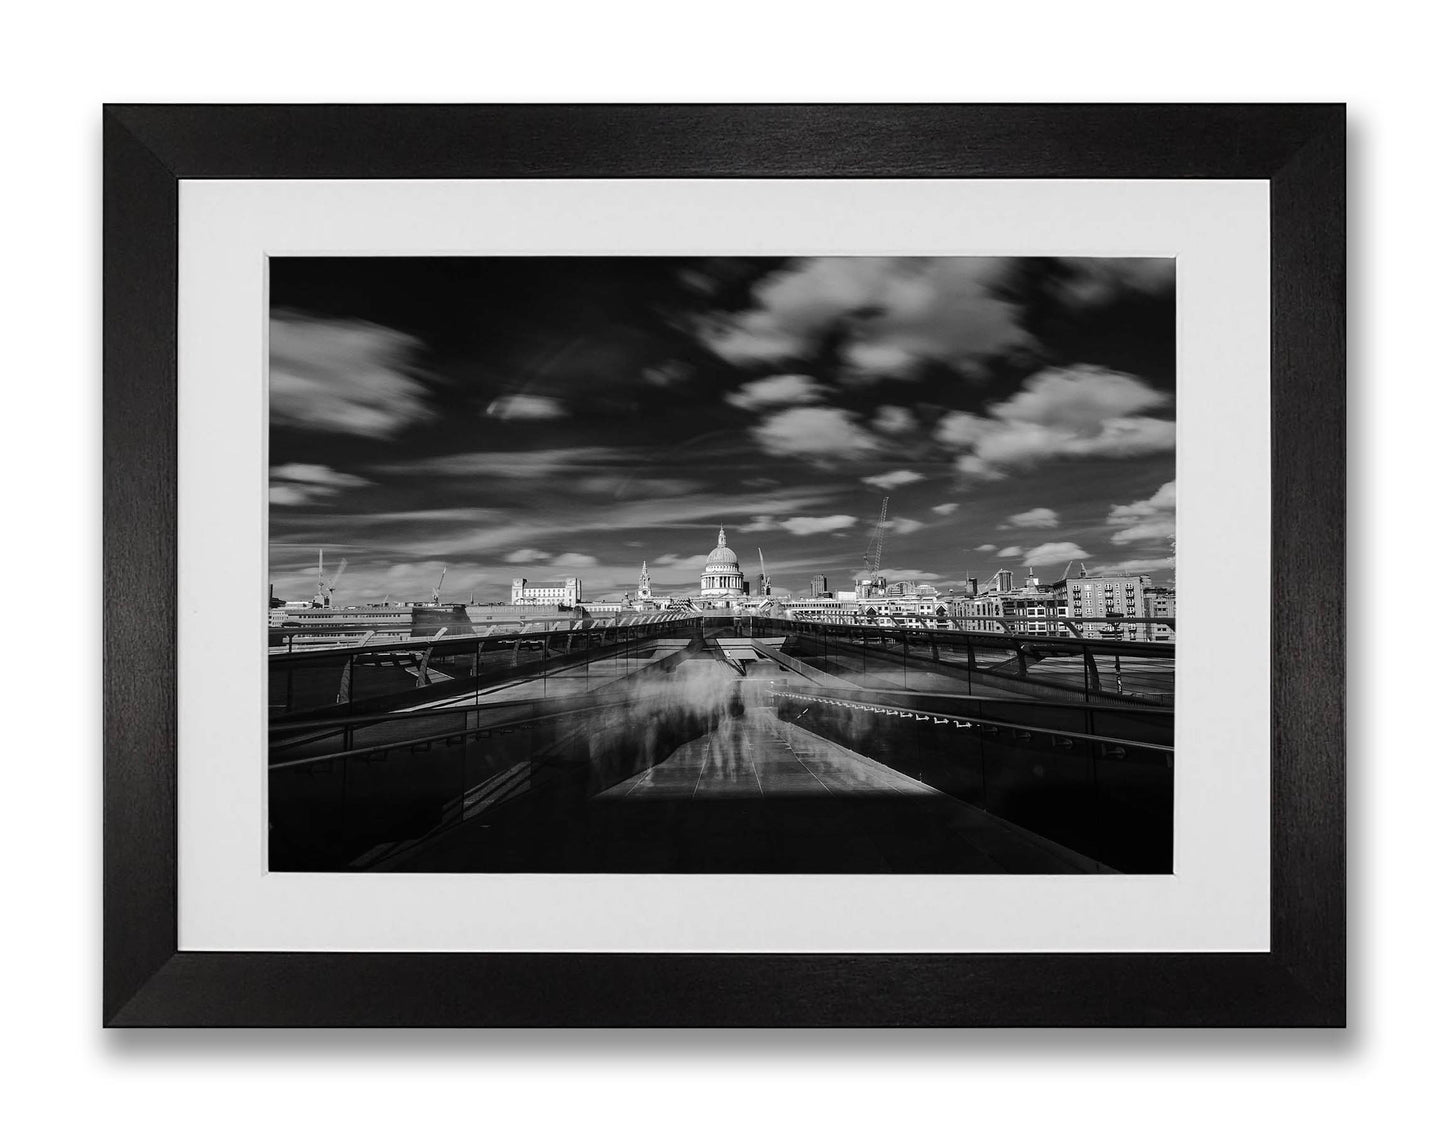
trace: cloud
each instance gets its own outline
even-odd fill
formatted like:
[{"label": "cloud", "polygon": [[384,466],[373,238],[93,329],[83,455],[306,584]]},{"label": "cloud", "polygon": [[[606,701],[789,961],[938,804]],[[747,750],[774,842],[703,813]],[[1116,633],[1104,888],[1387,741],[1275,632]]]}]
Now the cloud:
[{"label": "cloud", "polygon": [[748,383],[724,397],[728,403],[745,410],[757,411],[784,406],[814,403],[823,398],[826,389],[817,380],[805,375],[779,374]]},{"label": "cloud", "polygon": [[893,405],[883,405],[875,412],[872,422],[874,429],[882,433],[895,436],[907,433],[915,428],[917,424],[914,414],[905,407]]},{"label": "cloud", "polygon": [[891,532],[902,535],[908,535],[925,526],[923,522],[909,518],[900,517],[891,519],[888,523]]},{"label": "cloud", "polygon": [[851,515],[840,514],[824,517],[793,517],[780,521],[777,526],[794,535],[801,536],[850,528],[857,523],[857,518]]},{"label": "cloud", "polygon": [[1174,558],[1170,557],[1149,558],[1126,560],[1111,564],[1099,570],[1111,573],[1137,574],[1142,573],[1148,573],[1165,570],[1173,571],[1176,565]]},{"label": "cloud", "polygon": [[981,552],[989,552],[997,550],[997,545],[990,543],[986,543],[978,546],[975,550]]},{"label": "cloud", "polygon": [[946,516],[950,515],[958,509],[958,503],[953,503],[949,502],[933,506],[930,510],[934,513],[942,516]]},{"label": "cloud", "polygon": [[678,360],[669,360],[642,371],[642,380],[653,386],[663,388],[675,386],[685,382],[692,376],[692,369],[690,365]]},{"label": "cloud", "polygon": [[572,552],[568,552],[554,556],[551,560],[551,566],[555,568],[582,568],[593,567],[598,564],[598,559],[590,555]]},{"label": "cloud", "polygon": [[269,503],[274,506],[297,506],[309,504],[318,497],[305,486],[272,483],[269,487],[268,494]]},{"label": "cloud", "polygon": [[1054,528],[1058,526],[1059,520],[1058,514],[1055,510],[1040,507],[1010,516],[1001,527],[1028,528]]},{"label": "cloud", "polygon": [[861,479],[866,484],[885,490],[890,490],[919,481],[924,480],[924,475],[911,470],[902,469]]},{"label": "cloud", "polygon": [[932,572],[913,569],[885,569],[884,574],[890,582],[906,581],[929,582],[942,579],[942,575]]},{"label": "cloud", "polygon": [[495,398],[485,410],[486,416],[503,420],[546,420],[564,417],[568,413],[560,401],[553,397],[527,394],[516,394]]},{"label": "cloud", "polygon": [[407,462],[385,463],[371,468],[390,474],[472,478],[486,476],[528,480],[561,477],[575,478],[584,472],[603,470],[612,471],[618,466],[644,464],[649,456],[649,451],[622,447],[591,446],[552,448],[502,452],[482,451],[429,457]]},{"label": "cloud", "polygon": [[293,506],[311,504],[334,495],[345,489],[368,484],[365,478],[335,470],[330,467],[316,464],[291,463],[271,469],[270,475],[269,500],[272,505]]},{"label": "cloud", "polygon": [[519,549],[504,556],[504,562],[519,564],[524,564],[546,560],[550,558],[550,553],[529,549]]},{"label": "cloud", "polygon": [[1150,498],[1124,505],[1112,506],[1106,523],[1119,529],[1111,536],[1112,543],[1119,544],[1135,542],[1161,542],[1175,536],[1176,482],[1170,481],[1161,486]]},{"label": "cloud", "polygon": [[1142,541],[1163,541],[1175,534],[1175,523],[1173,519],[1138,524],[1118,531],[1111,538],[1111,543],[1120,544]]},{"label": "cloud", "polygon": [[707,323],[702,330],[703,341],[724,358],[735,363],[774,362],[811,356],[825,337],[842,335],[839,356],[845,376],[867,382],[888,378],[912,378],[923,361],[937,361],[971,373],[988,357],[1032,348],[1034,340],[1022,324],[1021,308],[1000,291],[1013,265],[1006,259],[975,257],[926,258],[824,257],[799,260],[793,268],[766,276],[753,291],[754,307]]},{"label": "cloud", "polygon": [[1010,558],[1022,556],[1022,549],[1018,546],[1011,546],[998,551],[998,557],[1003,558]]},{"label": "cloud", "polygon": [[658,557],[651,562],[650,566],[690,571],[695,570],[701,570],[706,564],[708,557],[707,552],[685,557],[670,553]]},{"label": "cloud", "polygon": [[340,488],[366,484],[365,479],[357,476],[339,471],[323,465],[298,463],[290,463],[271,469],[271,479],[296,482],[328,487]]},{"label": "cloud", "polygon": [[957,469],[965,476],[993,481],[1050,460],[1088,458],[1127,458],[1174,449],[1175,422],[1141,415],[1137,412],[1167,405],[1172,398],[1131,375],[1083,365],[1062,369],[1049,369],[1032,375],[1012,398],[990,406],[984,415],[956,411],[941,419],[935,434],[941,444],[961,451],[956,460]]},{"label": "cloud", "polygon": [[1089,558],[1091,554],[1072,542],[1051,542],[1039,545],[1029,550],[1022,561],[1025,566],[1044,566],[1081,559]]},{"label": "cloud", "polygon": [[816,462],[827,462],[865,457],[878,449],[878,440],[855,422],[852,413],[837,408],[821,407],[794,407],[773,415],[752,428],[752,434],[766,452],[777,457],[797,457]]},{"label": "cloud", "polygon": [[1175,260],[1171,258],[1064,258],[1058,260],[1065,274],[1057,283],[1057,290],[1065,302],[1075,307],[1102,305],[1130,294],[1160,296],[1173,292],[1175,285]]},{"label": "cloud", "polygon": [[272,424],[289,428],[353,434],[376,439],[390,439],[409,426],[434,416],[416,366],[422,343],[406,333],[361,320],[331,320],[278,309],[270,318],[269,351],[269,398]]}]

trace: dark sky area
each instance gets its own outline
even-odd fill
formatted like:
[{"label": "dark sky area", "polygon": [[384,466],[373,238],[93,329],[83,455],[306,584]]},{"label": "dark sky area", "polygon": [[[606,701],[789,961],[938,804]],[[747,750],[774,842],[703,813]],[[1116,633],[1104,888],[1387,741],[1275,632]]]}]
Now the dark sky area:
[{"label": "dark sky area", "polygon": [[883,574],[949,585],[1005,567],[1056,579],[1074,558],[1097,570],[1144,569],[1160,581],[1173,580],[1175,328],[1172,259],[916,258],[432,258],[283,258],[271,260],[271,578],[283,598],[310,595],[319,547],[331,565],[349,560],[337,599],[424,599],[446,566],[445,597],[505,600],[513,575],[537,583],[578,575],[589,598],[612,597],[633,584],[645,558],[659,592],[692,590],[721,523],[750,577],[763,550],[776,590],[806,591],[813,573],[851,587],[885,495],[891,498]]}]

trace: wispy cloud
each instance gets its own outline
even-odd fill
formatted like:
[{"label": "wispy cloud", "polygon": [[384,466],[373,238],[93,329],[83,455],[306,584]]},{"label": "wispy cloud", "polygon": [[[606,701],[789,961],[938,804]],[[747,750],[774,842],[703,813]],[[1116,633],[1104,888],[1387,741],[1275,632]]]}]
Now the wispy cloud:
[{"label": "wispy cloud", "polygon": [[824,407],[798,407],[785,410],[767,418],[752,429],[752,434],[767,453],[777,457],[799,458],[817,463],[827,464],[866,457],[879,449],[879,442],[871,433],[857,423],[853,414],[840,408]]},{"label": "wispy cloud", "polygon": [[850,528],[857,524],[857,517],[845,513],[819,517],[800,516],[786,519],[778,522],[778,526],[793,535],[802,536]]},{"label": "wispy cloud", "polygon": [[1059,517],[1056,511],[1049,508],[1039,507],[1010,516],[1000,527],[1023,528],[1056,528],[1059,523]]},{"label": "wispy cloud", "polygon": [[363,477],[338,471],[328,466],[316,464],[290,463],[272,469],[270,475],[269,497],[271,504],[283,506],[297,506],[313,504],[331,497],[344,490],[368,484]]},{"label": "wispy cloud", "polygon": [[563,417],[568,413],[560,400],[554,397],[530,394],[514,394],[495,398],[484,411],[487,416],[502,420],[549,420]]},{"label": "wispy cloud", "polygon": [[1089,366],[1077,366],[1064,369],[1049,369],[1029,377],[1015,396],[989,407],[985,414],[956,411],[945,416],[936,427],[936,439],[943,445],[959,451],[955,464],[963,476],[992,481],[1055,459],[1127,458],[1174,449],[1175,423],[1139,413],[1167,405],[1172,398],[1131,375]]},{"label": "wispy cloud", "polygon": [[825,397],[826,387],[810,376],[794,374],[778,374],[745,384],[736,391],[724,396],[727,402],[738,408],[754,411],[815,403]]},{"label": "wispy cloud", "polygon": [[878,408],[872,419],[872,427],[879,432],[892,436],[907,434],[916,428],[917,420],[908,408],[897,405],[885,405]]},{"label": "wispy cloud", "polygon": [[1023,557],[1023,564],[1027,566],[1043,566],[1090,558],[1090,553],[1073,542],[1051,542],[1039,545],[1029,550]]},{"label": "wispy cloud", "polygon": [[863,478],[864,483],[886,491],[924,480],[924,475],[911,470],[901,469],[886,473]]},{"label": "wispy cloud", "polygon": [[652,451],[595,445],[510,451],[471,451],[419,458],[407,461],[382,463],[371,467],[375,472],[402,475],[463,477],[468,478],[484,476],[518,479],[538,479],[573,474],[579,471],[601,468],[612,469],[620,465],[644,465]]},{"label": "wispy cloud", "polygon": [[1101,305],[1130,294],[1163,295],[1174,291],[1176,270],[1174,258],[1063,258],[1058,261],[1063,273],[1056,283],[1057,291],[1066,303],[1078,307]]},{"label": "wispy cloud", "polygon": [[1112,506],[1106,523],[1117,528],[1110,540],[1116,544],[1139,542],[1160,542],[1174,536],[1176,523],[1176,483],[1171,481],[1164,484],[1149,498],[1129,504]]},{"label": "wispy cloud", "polygon": [[777,362],[811,356],[826,336],[842,336],[838,352],[845,376],[862,381],[912,377],[923,361],[939,361],[971,373],[985,357],[1033,347],[1033,338],[1022,323],[1022,311],[1002,290],[1012,266],[1010,260],[978,257],[934,258],[837,257],[800,260],[792,269],[768,275],[753,291],[754,308],[706,322],[702,339],[721,356],[735,363]]},{"label": "wispy cloud", "polygon": [[416,337],[367,321],[325,319],[282,310],[273,312],[270,321],[269,362],[269,393],[272,424],[279,426],[390,439],[413,424],[431,418],[433,414],[417,364],[421,346]]}]

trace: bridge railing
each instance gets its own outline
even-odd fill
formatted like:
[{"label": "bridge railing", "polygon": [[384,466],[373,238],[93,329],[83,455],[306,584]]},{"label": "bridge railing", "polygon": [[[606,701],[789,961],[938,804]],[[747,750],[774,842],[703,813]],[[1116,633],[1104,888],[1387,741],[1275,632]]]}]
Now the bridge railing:
[{"label": "bridge railing", "polygon": [[[545,820],[568,819],[592,794],[649,768],[674,748],[707,732],[718,720],[716,700],[613,692],[614,681],[603,690],[548,699],[470,703],[375,715],[273,721],[270,734],[269,807],[271,869],[280,871],[370,868],[381,859],[377,850],[393,849],[474,817],[516,816],[521,805]],[[637,674],[643,680],[655,675],[655,665]]]},{"label": "bridge railing", "polygon": [[993,714],[1000,702],[936,703],[923,707],[880,699],[878,695],[818,691],[816,686],[796,686],[774,692],[780,718],[871,757],[915,779],[1119,871],[1137,873],[1172,872],[1174,754],[1171,734],[1143,731],[1125,736],[1109,729],[1115,722],[1098,709],[1079,709],[1089,714],[1086,731],[1059,711],[1034,706],[1037,716],[1010,720]]},{"label": "bridge railing", "polygon": [[639,660],[650,642],[697,628],[696,617],[614,623],[593,622],[565,630],[516,631],[500,634],[392,640],[347,646],[298,648],[291,652],[272,653],[269,658],[269,709],[272,720],[300,714],[349,715],[411,705],[476,691],[514,678],[539,677],[544,691],[548,675],[607,655]]},{"label": "bridge railing", "polygon": [[[878,622],[852,624],[754,617],[739,620],[740,630],[754,635],[783,635],[790,638],[786,648],[823,671],[844,677],[886,675],[901,669],[905,682],[910,671],[942,673],[959,680],[969,693],[1010,685],[1043,693],[1055,692],[1088,700],[1118,700],[1172,708],[1174,692],[1174,647],[1172,643],[1141,641],[1111,636],[1031,634],[1018,630],[945,628],[886,624]],[[982,618],[988,625],[1000,624],[999,618]],[[1118,625],[1118,619],[1086,620]]]},{"label": "bridge railing", "polygon": [[[285,623],[269,628],[271,654],[309,652],[324,648],[350,648],[427,640],[413,635],[411,622],[388,624],[346,623],[324,622]],[[653,612],[642,614],[622,614],[573,619],[538,619],[533,621],[471,622],[468,634],[451,633],[450,638],[497,637],[563,632],[592,632],[630,626],[686,623],[699,617],[696,612]]]}]

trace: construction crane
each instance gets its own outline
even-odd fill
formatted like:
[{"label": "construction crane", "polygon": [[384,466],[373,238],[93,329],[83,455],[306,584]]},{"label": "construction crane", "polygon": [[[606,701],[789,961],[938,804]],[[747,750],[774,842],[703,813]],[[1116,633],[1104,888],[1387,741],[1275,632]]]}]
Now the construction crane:
[{"label": "construction crane", "polygon": [[441,573],[441,576],[437,584],[432,588],[433,604],[439,606],[441,603],[441,592],[448,569],[444,566]]},{"label": "construction crane", "polygon": [[332,599],[336,586],[347,566],[347,560],[343,559],[334,574],[328,578],[325,573],[324,566],[324,549],[318,549],[317,584],[317,590],[312,604],[317,607],[329,607],[332,603]]},{"label": "construction crane", "polygon": [[760,585],[759,596],[771,595],[771,580],[767,570],[762,550],[759,546],[758,552],[760,561]]},{"label": "construction crane", "polygon": [[864,566],[872,580],[876,582],[880,572],[887,522],[887,516],[889,497],[885,496],[882,502],[879,516],[874,531],[865,551]]}]

